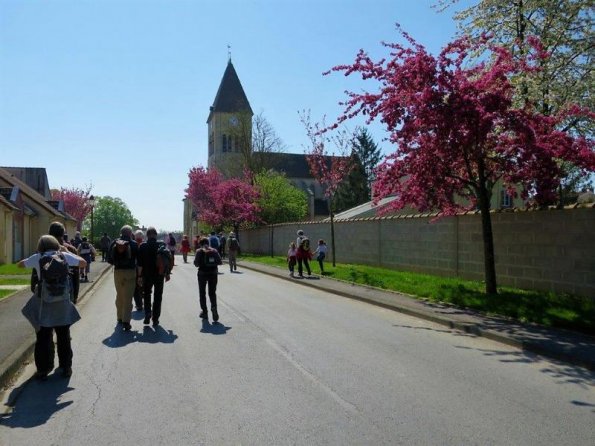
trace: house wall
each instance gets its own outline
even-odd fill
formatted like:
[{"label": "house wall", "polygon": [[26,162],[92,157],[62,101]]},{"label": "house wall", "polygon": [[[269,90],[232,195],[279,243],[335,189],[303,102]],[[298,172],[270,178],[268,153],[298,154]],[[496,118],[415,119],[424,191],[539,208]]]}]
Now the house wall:
[{"label": "house wall", "polygon": [[[595,298],[595,207],[573,209],[538,211],[498,212],[492,213],[497,278],[498,284],[530,289],[571,293]],[[483,244],[480,214],[466,214],[435,220],[435,216],[425,215],[343,220],[335,221],[336,260],[341,263],[351,263],[381,266],[395,269],[480,280],[484,280]],[[330,225],[327,221],[274,225],[241,232],[239,236],[243,252],[263,254],[285,255],[290,241],[295,240],[297,229],[303,229],[315,246],[320,237],[327,242],[330,252]],[[332,252],[326,259],[331,260]]]}]

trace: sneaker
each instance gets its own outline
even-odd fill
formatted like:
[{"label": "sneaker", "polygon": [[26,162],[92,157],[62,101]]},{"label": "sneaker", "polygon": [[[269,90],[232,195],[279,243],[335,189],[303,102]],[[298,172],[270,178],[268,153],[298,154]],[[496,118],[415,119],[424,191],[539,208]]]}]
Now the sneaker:
[{"label": "sneaker", "polygon": [[200,318],[204,319],[208,319],[208,316],[207,311],[201,311],[201,313],[199,315]]},{"label": "sneaker", "polygon": [[68,378],[66,377],[70,377],[72,374],[72,368],[70,367],[66,368],[63,368],[62,371],[62,376]]},{"label": "sneaker", "polygon": [[128,322],[122,322],[122,324],[124,331],[130,331],[131,329],[132,328],[130,323]]},{"label": "sneaker", "polygon": [[219,320],[219,316],[217,310],[212,310],[212,313],[213,321],[217,322]]}]

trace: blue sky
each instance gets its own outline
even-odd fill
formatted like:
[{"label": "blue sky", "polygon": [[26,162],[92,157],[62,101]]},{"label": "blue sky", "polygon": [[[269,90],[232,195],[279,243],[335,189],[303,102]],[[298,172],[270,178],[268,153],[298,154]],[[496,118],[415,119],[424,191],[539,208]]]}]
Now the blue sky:
[{"label": "blue sky", "polygon": [[[228,60],[228,43],[234,65],[254,112],[263,114],[291,153],[303,153],[307,139],[297,111],[311,110],[312,119],[332,121],[341,112],[337,103],[344,98],[344,89],[365,89],[366,83],[339,75],[321,76],[333,65],[351,63],[360,47],[376,58],[388,54],[379,42],[397,40],[396,22],[435,53],[456,34],[451,10],[440,14],[430,7],[436,0],[193,0],[66,0],[54,1],[0,0],[0,165],[46,167],[51,188],[92,186],[94,195],[121,197],[141,224],[167,230],[181,230],[184,191],[190,167],[207,164],[207,117]],[[370,131],[385,153],[391,153],[382,129],[375,125]],[[456,10],[472,2],[461,1]]]}]

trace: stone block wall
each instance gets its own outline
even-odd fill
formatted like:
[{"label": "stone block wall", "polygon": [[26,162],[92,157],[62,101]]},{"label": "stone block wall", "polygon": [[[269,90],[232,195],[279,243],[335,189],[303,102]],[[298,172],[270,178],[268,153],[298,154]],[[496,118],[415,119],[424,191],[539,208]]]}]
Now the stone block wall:
[{"label": "stone block wall", "polygon": [[[572,293],[595,298],[595,207],[571,209],[538,211],[494,212],[492,216],[498,284],[521,288]],[[379,217],[335,221],[336,261],[342,263],[366,264],[410,271],[480,280],[484,279],[483,241],[479,214],[467,214],[437,219],[431,215]],[[321,237],[331,249],[330,222],[303,222],[268,226],[241,232],[240,241],[244,252],[272,255],[285,255],[290,242],[296,239],[296,231],[301,228],[309,237],[313,247]],[[328,262],[332,255],[329,251]]]}]

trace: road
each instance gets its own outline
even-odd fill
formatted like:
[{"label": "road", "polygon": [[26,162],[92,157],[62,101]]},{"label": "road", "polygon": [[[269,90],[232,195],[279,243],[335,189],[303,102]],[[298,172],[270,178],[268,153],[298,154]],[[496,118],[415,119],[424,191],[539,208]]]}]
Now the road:
[{"label": "road", "polygon": [[[165,289],[161,327],[143,326],[141,313],[134,313],[133,330],[125,334],[115,324],[113,275],[108,274],[81,306],[82,320],[73,327],[74,372],[70,380],[53,373],[47,382],[17,382],[8,395],[14,406],[0,418],[0,445],[103,445],[126,444],[180,445],[368,445],[593,445],[595,437],[595,374],[584,369],[550,362],[488,340],[468,335],[392,311],[246,270],[234,275],[221,268],[218,288],[220,324],[204,323],[197,317],[199,312],[195,268],[189,264],[179,264]],[[25,377],[35,372],[31,365],[23,372]]]}]

